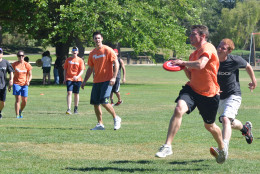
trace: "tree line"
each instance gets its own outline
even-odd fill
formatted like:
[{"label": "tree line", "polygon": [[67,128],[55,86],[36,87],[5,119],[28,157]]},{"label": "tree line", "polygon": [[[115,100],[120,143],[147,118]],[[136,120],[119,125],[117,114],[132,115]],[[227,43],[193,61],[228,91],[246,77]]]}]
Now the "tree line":
[{"label": "tree line", "polygon": [[196,24],[203,24],[208,26],[211,34],[210,40],[215,46],[223,38],[227,37],[233,39],[237,48],[245,49],[249,48],[250,36],[251,32],[260,32],[260,3],[256,0],[97,0],[17,0],[15,1],[3,0],[0,3],[1,8],[0,15],[0,19],[1,33],[21,33],[32,39],[38,40],[41,46],[53,45],[56,49],[56,55],[58,59],[65,59],[68,55],[70,46],[77,45],[80,51],[80,55],[84,55],[84,46],[93,46],[92,39],[92,33],[97,30],[101,30],[108,45],[115,47],[130,47],[134,49],[136,53],[144,51],[151,55],[153,55],[158,52],[158,48],[163,48],[167,53],[167,50],[173,50],[179,57],[184,55],[190,49],[187,37],[189,33],[189,26]]}]

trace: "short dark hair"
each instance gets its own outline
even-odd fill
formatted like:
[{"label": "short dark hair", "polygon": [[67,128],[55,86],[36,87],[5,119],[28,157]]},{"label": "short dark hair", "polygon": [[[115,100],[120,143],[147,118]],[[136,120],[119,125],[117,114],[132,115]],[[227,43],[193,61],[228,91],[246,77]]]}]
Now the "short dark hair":
[{"label": "short dark hair", "polygon": [[191,27],[191,31],[192,30],[196,29],[198,31],[199,35],[205,34],[207,40],[209,36],[209,34],[208,27],[204,25],[192,25]]},{"label": "short dark hair", "polygon": [[93,34],[93,39],[95,35],[101,35],[103,37],[100,31],[95,31]]},{"label": "short dark hair", "polygon": [[24,55],[24,51],[21,50],[17,52],[17,56],[21,54],[19,53],[23,53]]}]

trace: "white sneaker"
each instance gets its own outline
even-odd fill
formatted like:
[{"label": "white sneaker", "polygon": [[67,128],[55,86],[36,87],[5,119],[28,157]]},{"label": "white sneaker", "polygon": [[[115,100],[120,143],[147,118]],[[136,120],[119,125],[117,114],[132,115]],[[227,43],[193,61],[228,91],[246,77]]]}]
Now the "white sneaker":
[{"label": "white sneaker", "polygon": [[220,150],[219,149],[215,147],[211,147],[210,150],[211,155],[213,155],[216,159],[217,163],[222,164],[226,161],[227,157],[227,154],[225,150],[226,149]]},{"label": "white sneaker", "polygon": [[172,147],[168,145],[165,144],[161,146],[159,150],[155,155],[156,157],[163,158],[169,155],[173,154],[172,149]]},{"label": "white sneaker", "polygon": [[121,118],[118,116],[117,115],[114,119],[114,130],[116,130],[120,129],[121,125]]},{"label": "white sneaker", "polygon": [[105,128],[103,124],[97,123],[97,125],[93,128],[89,130],[105,130]]}]

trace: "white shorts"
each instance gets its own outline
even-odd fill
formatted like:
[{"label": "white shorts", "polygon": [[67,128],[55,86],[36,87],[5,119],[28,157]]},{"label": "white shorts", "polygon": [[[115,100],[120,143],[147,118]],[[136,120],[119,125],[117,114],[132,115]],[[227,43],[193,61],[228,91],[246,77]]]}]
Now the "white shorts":
[{"label": "white shorts", "polygon": [[222,123],[222,117],[225,117],[223,116],[230,118],[232,120],[234,120],[238,112],[238,110],[241,104],[242,99],[241,96],[231,95],[230,97],[222,100],[220,100],[219,105],[218,112],[220,115],[219,121]]}]

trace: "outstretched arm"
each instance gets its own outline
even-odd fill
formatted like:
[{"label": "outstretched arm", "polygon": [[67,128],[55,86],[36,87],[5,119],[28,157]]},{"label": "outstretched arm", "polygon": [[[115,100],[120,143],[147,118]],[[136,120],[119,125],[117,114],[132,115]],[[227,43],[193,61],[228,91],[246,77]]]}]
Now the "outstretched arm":
[{"label": "outstretched arm", "polygon": [[246,70],[249,76],[250,76],[251,82],[247,85],[249,85],[248,89],[249,88],[251,92],[256,88],[257,84],[257,83],[254,72],[252,66],[248,63],[247,62]]}]

